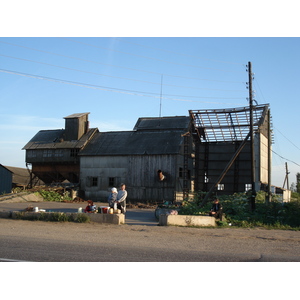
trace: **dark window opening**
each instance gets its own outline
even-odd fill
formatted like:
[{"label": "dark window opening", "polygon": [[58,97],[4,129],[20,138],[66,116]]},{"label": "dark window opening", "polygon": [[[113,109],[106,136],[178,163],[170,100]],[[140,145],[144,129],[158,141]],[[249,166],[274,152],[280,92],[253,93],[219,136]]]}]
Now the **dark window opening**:
[{"label": "dark window opening", "polygon": [[98,177],[92,177],[92,184],[90,185],[94,186],[98,186]]},{"label": "dark window opening", "polygon": [[179,177],[182,178],[183,176],[183,168],[180,167],[179,170]]},{"label": "dark window opening", "polygon": [[79,150],[78,148],[73,148],[75,149],[71,149],[70,156],[73,157],[74,157],[78,156]]},{"label": "dark window opening", "polygon": [[110,187],[114,187],[116,185],[116,181],[115,177],[109,177],[109,185]]}]

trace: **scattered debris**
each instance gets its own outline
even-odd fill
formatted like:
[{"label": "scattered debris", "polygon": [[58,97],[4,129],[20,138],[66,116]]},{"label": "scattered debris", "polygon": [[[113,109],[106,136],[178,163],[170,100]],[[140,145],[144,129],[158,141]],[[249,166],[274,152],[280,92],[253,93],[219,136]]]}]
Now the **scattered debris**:
[{"label": "scattered debris", "polygon": [[153,204],[139,203],[128,203],[127,202],[126,207],[132,209],[138,208],[149,209],[155,209],[157,206],[157,204]]}]

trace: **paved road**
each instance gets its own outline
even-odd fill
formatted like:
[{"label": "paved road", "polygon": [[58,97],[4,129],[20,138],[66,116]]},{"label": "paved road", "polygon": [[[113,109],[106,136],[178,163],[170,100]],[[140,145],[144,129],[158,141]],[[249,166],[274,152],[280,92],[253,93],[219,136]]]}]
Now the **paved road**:
[{"label": "paved road", "polygon": [[0,260],[43,261],[51,261],[60,262],[64,261],[77,262],[98,261],[145,262],[149,261],[158,262],[189,262],[206,261],[210,262],[231,261],[300,261],[300,232],[271,230],[273,231],[254,229],[211,229],[137,225],[119,225],[90,223],[88,224],[39,222],[5,219],[0,219]]},{"label": "paved road", "polygon": [[[223,228],[193,228],[169,226],[159,226],[154,216],[154,210],[144,209],[129,209],[126,215],[126,225],[120,225],[91,223],[85,224],[67,223],[40,222],[6,219],[0,219],[0,261],[4,261],[81,262],[95,261],[100,262],[111,262],[115,261],[124,262],[196,262],[259,261],[263,262],[270,261],[300,261],[300,232],[292,231],[253,229]],[[77,211],[78,207],[83,207],[84,203],[73,203],[69,204],[48,202],[33,203],[34,206],[55,211]],[[0,203],[0,210],[10,210],[25,209],[29,203]]]},{"label": "paved road", "polygon": [[[19,202],[15,203],[7,202],[0,202],[0,211],[15,211],[13,210],[20,211],[25,210],[28,206],[37,207],[41,209],[45,209],[46,211],[61,212],[73,212],[73,213],[77,212],[79,207],[85,208],[87,202],[75,203],[53,202],[23,202],[19,203]],[[131,225],[139,225],[158,226],[158,220],[156,220],[154,213],[154,209],[128,209],[126,215],[126,224]],[[96,206],[105,206],[107,203],[100,203],[95,202]]]}]

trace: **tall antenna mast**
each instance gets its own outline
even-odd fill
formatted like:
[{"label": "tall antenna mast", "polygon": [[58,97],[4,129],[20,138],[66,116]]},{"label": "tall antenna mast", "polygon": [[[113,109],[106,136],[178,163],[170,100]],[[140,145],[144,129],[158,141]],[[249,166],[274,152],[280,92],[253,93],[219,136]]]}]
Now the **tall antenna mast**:
[{"label": "tall antenna mast", "polygon": [[161,84],[160,99],[160,104],[159,117],[161,117],[162,105],[162,93],[163,79],[163,74],[161,74]]}]

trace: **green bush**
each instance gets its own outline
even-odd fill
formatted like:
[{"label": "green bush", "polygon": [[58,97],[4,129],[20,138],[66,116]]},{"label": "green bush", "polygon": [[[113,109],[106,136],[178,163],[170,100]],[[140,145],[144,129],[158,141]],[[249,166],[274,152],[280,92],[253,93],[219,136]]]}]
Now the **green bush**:
[{"label": "green bush", "polygon": [[[249,203],[249,195],[244,193],[238,193],[231,195],[218,196],[223,207],[223,211],[226,216],[226,222],[230,223],[235,226],[242,227],[260,227],[282,229],[289,229],[300,230],[300,200],[294,198],[291,202],[284,203],[277,201],[276,197],[272,197],[272,202],[266,203],[265,198],[266,194],[263,192],[258,192],[255,200],[256,208],[252,212]],[[203,193],[195,195],[193,199],[190,199],[184,202],[182,207],[178,213],[182,215],[189,215],[208,214],[211,207],[211,202],[207,203],[204,207],[199,207],[203,199]],[[217,224],[220,226],[227,226],[224,222]]]},{"label": "green bush", "polygon": [[65,222],[69,221],[68,216],[64,213],[58,212],[54,212],[56,213],[50,213],[48,219],[49,221],[58,222]]},{"label": "green bush", "polygon": [[90,221],[90,219],[88,215],[86,214],[77,214],[74,220],[76,222],[81,223],[85,223]]},{"label": "green bush", "polygon": [[90,219],[88,215],[83,213],[81,214],[72,214],[68,215],[62,212],[57,212],[47,213],[41,212],[43,213],[36,213],[17,212],[15,217],[18,219],[34,221],[40,221],[61,222],[72,222],[85,223],[90,221]]},{"label": "green bush", "polygon": [[59,202],[67,200],[67,201],[72,200],[69,196],[69,194],[68,192],[64,192],[64,194],[62,195],[55,191],[44,190],[40,190],[39,193],[42,197],[43,197],[44,201],[54,201]]}]

